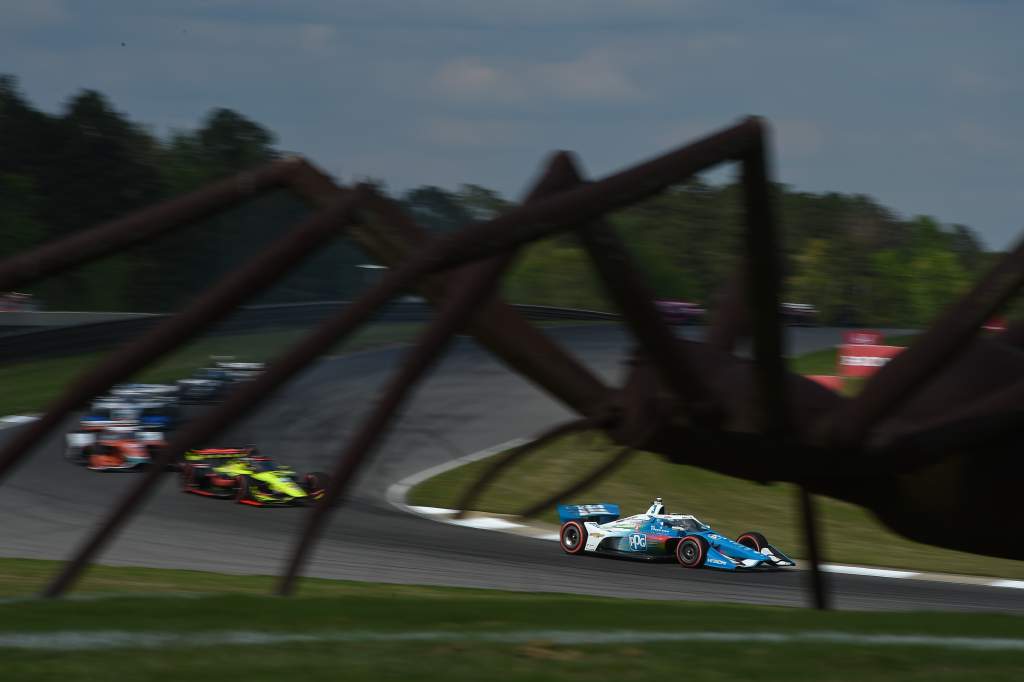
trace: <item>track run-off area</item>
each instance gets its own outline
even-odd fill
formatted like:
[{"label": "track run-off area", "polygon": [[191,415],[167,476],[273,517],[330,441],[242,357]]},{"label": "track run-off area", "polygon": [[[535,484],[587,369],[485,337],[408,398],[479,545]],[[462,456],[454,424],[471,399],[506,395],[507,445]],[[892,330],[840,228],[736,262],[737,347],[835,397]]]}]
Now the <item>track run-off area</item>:
[{"label": "track run-off area", "polygon": [[[390,485],[418,472],[519,437],[527,437],[572,416],[566,409],[468,339],[460,338],[417,392],[342,506],[337,509],[306,570],[308,576],[364,581],[476,587],[541,592],[564,592],[652,599],[679,599],[782,605],[810,605],[803,571],[734,574],[711,571],[684,571],[676,565],[563,555],[556,543],[434,522],[396,509],[385,498]],[[179,475],[168,473],[156,494],[99,559],[104,564],[190,569],[243,574],[277,574],[290,552],[306,509],[261,509],[181,493]],[[328,470],[404,353],[400,346],[323,359],[213,446],[252,446],[299,471]],[[52,434],[0,487],[0,556],[62,560],[70,554],[116,499],[134,482],[131,473],[98,473],[70,465],[62,459],[64,431]],[[838,608],[884,610],[968,610],[1024,613],[1024,590],[882,577],[837,574],[828,576],[834,602]],[[552,327],[545,330],[611,383],[621,381],[631,338],[614,324]],[[832,346],[839,341],[840,331],[826,328],[790,328],[789,352],[798,354]]]}]

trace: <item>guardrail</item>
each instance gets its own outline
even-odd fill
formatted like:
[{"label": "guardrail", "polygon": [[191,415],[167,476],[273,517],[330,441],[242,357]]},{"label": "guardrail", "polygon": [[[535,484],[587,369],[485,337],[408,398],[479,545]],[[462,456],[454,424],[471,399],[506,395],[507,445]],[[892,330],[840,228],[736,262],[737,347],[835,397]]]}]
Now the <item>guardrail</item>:
[{"label": "guardrail", "polygon": [[[0,336],[0,363],[6,363],[51,357],[58,357],[111,348],[148,330],[170,315],[134,313],[120,319],[110,319],[111,313],[76,313],[78,320],[87,320],[90,314],[102,320],[28,331],[17,331]],[[348,301],[325,301],[318,302],[256,306],[243,308],[209,332],[214,335],[227,335],[270,328],[314,325],[348,305]],[[513,305],[517,310],[532,320],[618,320],[620,315],[598,311],[531,305]],[[422,322],[432,318],[434,308],[426,302],[397,302],[383,310],[375,319],[380,322]],[[17,313],[28,316],[34,313]]]}]

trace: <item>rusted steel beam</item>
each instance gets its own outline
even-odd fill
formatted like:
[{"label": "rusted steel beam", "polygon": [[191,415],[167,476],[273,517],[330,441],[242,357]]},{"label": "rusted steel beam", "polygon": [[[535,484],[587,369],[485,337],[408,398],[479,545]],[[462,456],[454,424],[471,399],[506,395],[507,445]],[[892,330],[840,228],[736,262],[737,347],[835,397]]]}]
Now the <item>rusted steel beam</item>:
[{"label": "rusted steel beam", "polygon": [[184,310],[171,317],[121,349],[107,356],[102,362],[80,377],[55,400],[38,420],[17,431],[13,438],[0,447],[0,482],[17,461],[28,454],[33,446],[75,409],[120,381],[125,380],[151,362],[184,343],[229,314],[241,303],[260,292],[307,257],[321,244],[336,236],[356,203],[364,193],[361,188],[354,192],[341,195],[331,207],[307,219],[278,239],[240,269],[225,277],[214,287]]},{"label": "rusted steel beam", "polygon": [[828,610],[831,606],[831,600],[825,575],[821,567],[822,556],[820,546],[819,527],[815,501],[806,486],[800,485],[798,489],[798,504],[800,511],[802,523],[802,529],[811,569],[808,573],[808,581],[815,608],[822,610]]},{"label": "rusted steel beam", "polygon": [[[496,296],[484,303],[470,322],[466,331],[505,363],[572,409],[582,414],[591,414],[600,408],[600,401],[608,390],[604,383],[572,355],[567,352],[512,307]],[[366,203],[366,213],[379,219],[373,222],[368,221],[353,233],[354,239],[382,263],[394,268],[409,259],[431,239],[393,202],[383,197],[373,196]],[[443,274],[427,278],[418,285],[419,291],[436,305],[443,301],[447,291],[463,286],[456,280]]]},{"label": "rusted steel beam", "polygon": [[[416,345],[407,355],[400,369],[390,382],[375,407],[338,458],[325,495],[311,511],[291,555],[278,587],[278,594],[289,595],[294,591],[295,581],[319,538],[330,512],[362,466],[367,461],[414,386],[439,358],[456,333],[468,322],[481,304],[492,298],[502,276],[518,252],[512,251],[466,267],[452,274],[450,290],[436,317],[419,338]],[[573,170],[566,155],[557,155],[549,162],[547,171],[526,199],[526,203],[537,200],[574,183]]]},{"label": "rusted steel beam", "polygon": [[619,449],[613,456],[580,479],[552,495],[521,510],[517,515],[526,518],[534,517],[545,511],[594,485],[619,469],[636,453],[636,449],[631,445]]},{"label": "rusted steel beam", "polygon": [[463,518],[464,514],[494,482],[504,470],[521,461],[529,454],[567,435],[600,427],[602,422],[601,418],[595,416],[575,420],[556,426],[546,431],[530,441],[509,450],[501,457],[495,460],[475,482],[465,492],[456,505],[458,511],[456,518]]},{"label": "rusted steel beam", "polygon": [[842,450],[852,451],[860,447],[872,427],[897,409],[925,386],[930,378],[973,339],[981,325],[1005,305],[1024,284],[1024,242],[1021,242],[983,277],[971,291],[950,308],[903,352],[896,356],[871,378],[857,397],[837,411],[828,424],[827,440]]},{"label": "rusted steel beam", "polygon": [[[163,323],[125,351],[112,357],[73,386],[44,417],[20,434],[3,450],[4,464],[8,466],[58,419],[58,414],[74,408],[82,401],[126,377],[164,352],[175,347],[230,311],[242,301],[258,292],[296,266],[318,246],[336,235],[350,218],[363,193],[362,187],[356,190],[341,197],[329,208],[314,215],[266,249],[195,302],[189,308]],[[147,496],[174,458],[203,440],[194,434],[195,429],[187,428],[153,459],[148,470],[129,493],[116,504],[111,512],[64,567],[43,594],[49,597],[58,596],[68,589],[121,524],[125,522]],[[37,430],[36,423],[45,425]]]},{"label": "rusted steel beam", "polygon": [[751,318],[747,296],[749,290],[746,258],[740,257],[740,264],[717,296],[714,316],[708,330],[707,341],[711,346],[728,353],[733,353],[738,340],[749,335],[750,323]]},{"label": "rusted steel beam", "polygon": [[[782,251],[772,202],[766,143],[767,133],[765,129],[752,144],[742,160],[742,180],[747,227],[744,233],[746,246],[745,259],[749,267],[748,298],[752,319],[755,382],[762,432],[776,460],[796,458],[797,442],[793,428],[786,366],[780,295],[782,275],[781,256]],[[808,574],[815,607],[823,611],[830,606],[824,573],[821,569],[821,554],[817,519],[812,497],[806,487],[801,484],[799,498],[804,536],[810,567]]]},{"label": "rusted steel beam", "polygon": [[753,139],[742,160],[742,181],[747,228],[744,232],[746,259],[750,274],[747,280],[747,297],[752,318],[753,351],[758,398],[762,413],[762,431],[770,438],[781,441],[792,433],[786,387],[786,364],[780,305],[781,273],[781,245],[772,204],[767,155],[765,146],[766,132],[761,127],[762,133]]},{"label": "rusted steel beam", "polygon": [[[506,252],[527,242],[595,219],[603,213],[649,197],[722,160],[740,158],[751,140],[761,133],[757,121],[749,120],[633,168],[588,185],[528,204],[495,219],[437,240],[391,272],[338,316],[333,317],[275,361],[261,376],[233,395],[225,404],[189,426],[171,442],[161,458],[164,462],[211,436],[252,407],[334,344],[343,339],[395,295],[411,287],[422,277]],[[128,515],[145,497],[146,489],[141,482],[115,509],[113,513],[91,537],[48,590],[47,594],[58,594],[64,590]]]},{"label": "rusted steel beam", "polygon": [[290,176],[304,166],[305,162],[295,157],[289,157],[214,183],[209,186],[134,213],[126,217],[98,225],[9,258],[0,263],[0,291],[16,289],[41,278],[57,274],[136,244],[150,240],[182,224],[197,221],[272,190],[286,185]]},{"label": "rusted steel beam", "polygon": [[278,594],[289,595],[294,591],[295,581],[317,541],[330,512],[372,453],[415,385],[441,356],[455,335],[468,321],[479,303],[491,295],[510,258],[501,256],[498,262],[487,262],[475,272],[466,287],[448,297],[440,307],[436,316],[408,354],[398,372],[389,383],[383,395],[342,452],[333,470],[325,495],[311,510],[277,587]]}]

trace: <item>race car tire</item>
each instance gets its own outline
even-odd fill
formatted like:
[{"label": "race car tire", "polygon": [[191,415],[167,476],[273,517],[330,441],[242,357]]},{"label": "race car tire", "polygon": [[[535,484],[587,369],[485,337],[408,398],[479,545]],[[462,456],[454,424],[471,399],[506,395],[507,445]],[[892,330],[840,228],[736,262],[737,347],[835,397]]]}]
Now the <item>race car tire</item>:
[{"label": "race car tire", "polygon": [[68,447],[65,452],[65,458],[73,464],[80,466],[84,466],[88,464],[89,460],[90,450],[88,447],[79,449]]},{"label": "race car tire", "polygon": [[250,498],[250,482],[247,476],[237,476],[237,484],[235,498],[238,503],[243,503]]},{"label": "race car tire", "polygon": [[181,469],[184,492],[196,489],[202,489],[205,477],[207,473],[204,468],[197,467],[191,464],[185,464]]},{"label": "race car tire", "polygon": [[323,472],[308,472],[303,478],[302,487],[308,494],[312,495],[318,491],[326,492],[330,479],[329,475]]},{"label": "race car tire", "polygon": [[563,524],[560,530],[560,546],[565,553],[572,555],[577,555],[583,552],[587,542],[588,533],[582,522],[574,520],[570,520]]},{"label": "race car tire", "polygon": [[676,546],[675,553],[678,562],[685,568],[698,568],[702,567],[707,557],[708,547],[708,543],[703,537],[691,535],[683,537]]},{"label": "race car tire", "polygon": [[769,546],[767,540],[763,534],[756,532],[747,532],[737,537],[737,543],[745,546],[759,553],[765,548]]}]

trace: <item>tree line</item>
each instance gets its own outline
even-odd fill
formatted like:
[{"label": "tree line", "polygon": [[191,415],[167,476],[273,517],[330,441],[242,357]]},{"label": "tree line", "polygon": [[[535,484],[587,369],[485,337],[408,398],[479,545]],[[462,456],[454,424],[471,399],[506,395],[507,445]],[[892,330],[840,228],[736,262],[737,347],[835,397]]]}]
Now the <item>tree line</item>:
[{"label": "tree line", "polygon": [[[74,94],[57,114],[42,112],[26,100],[13,76],[0,76],[0,258],[80,230],[279,157],[272,131],[230,109],[214,109],[192,130],[180,130],[161,138],[116,110],[106,96],[90,89]],[[943,225],[931,217],[903,218],[864,195],[802,193],[778,184],[774,197],[784,233],[785,299],[816,305],[823,323],[898,326],[924,325],[963,291],[997,255],[986,252],[976,233],[965,225]],[[42,283],[30,290],[46,308],[162,311],[176,308],[256,252],[309,209],[282,191],[117,256]],[[698,179],[609,217],[660,298],[694,301],[713,308],[715,295],[737,265],[743,221],[741,192],[736,184],[711,184]],[[562,235],[525,248],[503,285],[505,296],[514,302],[603,309],[612,307],[573,235]],[[260,299],[263,303],[351,298],[366,282],[366,272],[356,266],[370,261],[353,244],[340,241],[316,254],[306,265]],[[467,183],[453,190],[425,184],[395,196],[422,226],[441,233],[494,216],[511,205],[499,192]]]}]

